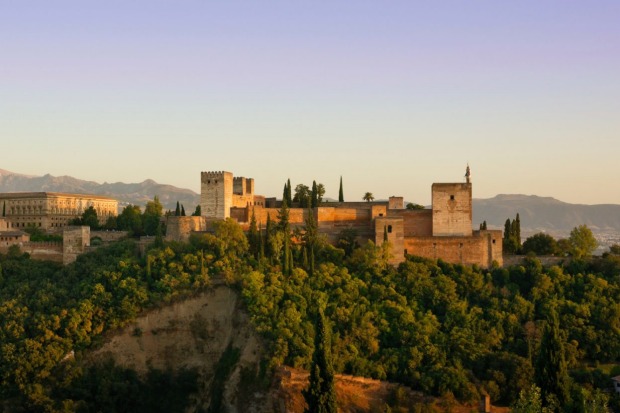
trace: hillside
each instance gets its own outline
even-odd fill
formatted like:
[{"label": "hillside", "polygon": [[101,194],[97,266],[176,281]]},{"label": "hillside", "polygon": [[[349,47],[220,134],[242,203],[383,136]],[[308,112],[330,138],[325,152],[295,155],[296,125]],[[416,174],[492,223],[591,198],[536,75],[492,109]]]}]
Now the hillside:
[{"label": "hillside", "polygon": [[[248,379],[244,372],[257,371],[263,351],[259,339],[249,321],[248,315],[239,305],[238,293],[225,285],[219,285],[204,294],[149,312],[109,338],[101,348],[86,357],[89,363],[112,359],[119,365],[136,370],[139,374],[144,375],[152,368],[163,370],[198,369],[199,391],[192,398],[189,411],[208,411],[214,386],[214,373],[224,353],[229,345],[240,350],[238,362],[233,366],[231,374],[224,381],[221,411],[259,413],[276,412],[303,413],[305,404],[302,392],[308,385],[308,372],[281,365],[269,386],[256,386],[256,379]],[[449,405],[453,413],[471,412],[473,407],[427,396],[395,383],[347,375],[336,375],[336,386],[339,406],[342,413],[385,411],[385,405],[410,411],[422,408],[432,412],[443,412]],[[495,412],[503,412],[508,409],[495,408]]]}]

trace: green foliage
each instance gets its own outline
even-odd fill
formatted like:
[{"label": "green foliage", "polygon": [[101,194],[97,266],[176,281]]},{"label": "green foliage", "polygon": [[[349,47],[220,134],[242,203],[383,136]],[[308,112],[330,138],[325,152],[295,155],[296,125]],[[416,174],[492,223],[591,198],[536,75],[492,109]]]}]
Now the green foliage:
[{"label": "green foliage", "polygon": [[158,196],[155,196],[153,200],[148,202],[145,207],[142,217],[143,230],[146,235],[154,236],[157,232],[163,212],[163,207],[159,200]]},{"label": "green foliage", "polygon": [[35,242],[62,242],[63,240],[62,235],[52,234],[48,234],[44,231],[37,227],[30,226],[25,228],[24,227],[24,231],[30,234],[30,241]]},{"label": "green foliage", "polygon": [[186,216],[186,213],[183,205],[181,205],[181,216]]},{"label": "green foliage", "polygon": [[175,212],[174,216],[181,216],[181,209],[179,201],[177,201],[176,206]]},{"label": "green foliage", "polygon": [[524,254],[533,253],[537,255],[553,255],[559,253],[559,249],[556,240],[551,236],[547,234],[543,233],[537,233],[527,238],[523,244],[522,251]]},{"label": "green foliage", "polygon": [[575,258],[581,258],[591,256],[594,251],[597,247],[598,243],[593,235],[592,231],[585,225],[581,225],[574,228],[571,232],[568,240],[570,245],[570,253]]},{"label": "green foliage", "polygon": [[529,389],[523,389],[520,394],[517,402],[511,407],[511,412],[516,413],[551,413],[551,410],[546,407],[543,407],[542,402],[540,390],[536,385],[532,385]]},{"label": "green foliage", "polygon": [[507,219],[504,226],[503,243],[503,251],[506,253],[512,253],[516,254],[521,252],[521,241],[520,218],[518,212],[514,220]]},{"label": "green foliage", "polygon": [[201,206],[199,205],[197,205],[193,214],[191,215],[194,216],[201,216]]},{"label": "green foliage", "polygon": [[422,210],[426,208],[422,205],[415,203],[409,203],[406,205],[406,209],[413,210]]},{"label": "green foliage", "polygon": [[362,199],[367,202],[370,202],[374,200],[374,197],[372,193],[370,192],[366,192],[363,197]]},{"label": "green foliage", "polygon": [[305,399],[308,406],[307,413],[337,413],[334,371],[331,356],[331,339],[330,328],[326,321],[323,309],[319,307],[315,328],[315,333],[314,348],[310,370],[309,386],[303,393]]},{"label": "green foliage", "polygon": [[339,194],[339,199],[338,197],[339,202],[344,202],[343,187],[343,185],[342,176],[340,177]]},{"label": "green foliage", "polygon": [[100,228],[100,226],[96,209],[92,206],[89,206],[83,213],[80,218],[73,219],[71,222],[71,225],[80,225],[89,226],[92,230],[96,230]]},{"label": "green foliage", "polygon": [[136,205],[127,205],[123,210],[117,218],[117,229],[122,230],[129,231],[131,235],[135,236],[139,236],[144,234],[143,225],[140,207]]},{"label": "green foliage", "polygon": [[543,403],[544,405],[552,408],[554,407],[563,411],[568,407],[570,403],[568,375],[563,339],[560,335],[557,316],[554,310],[552,310],[548,321],[545,325],[540,344],[540,348],[536,364],[536,382],[540,386]]},{"label": "green foliage", "polygon": [[[300,208],[306,208],[310,207],[311,203],[311,195],[310,188],[303,184],[298,184],[295,190],[295,194],[292,200],[293,202],[297,202]],[[293,205],[289,203],[288,205]]]}]

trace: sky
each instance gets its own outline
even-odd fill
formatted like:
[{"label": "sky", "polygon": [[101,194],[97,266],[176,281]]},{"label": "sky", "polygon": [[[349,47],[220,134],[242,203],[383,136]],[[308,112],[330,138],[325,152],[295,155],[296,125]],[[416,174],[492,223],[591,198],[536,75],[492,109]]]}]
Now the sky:
[{"label": "sky", "polygon": [[499,194],[533,194],[583,204],[620,203],[620,3],[616,1],[364,1],[217,1],[149,0],[63,1],[0,0],[0,169],[31,175],[66,175],[98,182],[140,182],[146,179],[199,191],[201,171],[224,170],[255,179],[256,193],[280,197],[286,179],[311,186],[313,180],[325,184],[327,197],[337,198],[339,179],[343,177],[345,201],[361,200],[366,191],[378,199],[403,195],[407,201],[429,205],[432,182],[462,182],[467,164],[471,165],[474,198],[489,198]]}]

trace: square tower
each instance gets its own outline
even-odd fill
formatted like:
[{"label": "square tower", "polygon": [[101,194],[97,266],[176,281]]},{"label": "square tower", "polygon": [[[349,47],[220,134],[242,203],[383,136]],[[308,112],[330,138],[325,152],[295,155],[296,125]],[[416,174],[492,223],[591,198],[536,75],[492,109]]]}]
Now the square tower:
[{"label": "square tower", "polygon": [[434,183],[432,186],[432,236],[472,236],[472,183]]},{"label": "square tower", "polygon": [[233,173],[224,171],[219,171],[215,172],[201,172],[201,196],[200,201],[202,216],[214,219],[224,219],[230,217],[230,209],[233,205]]}]

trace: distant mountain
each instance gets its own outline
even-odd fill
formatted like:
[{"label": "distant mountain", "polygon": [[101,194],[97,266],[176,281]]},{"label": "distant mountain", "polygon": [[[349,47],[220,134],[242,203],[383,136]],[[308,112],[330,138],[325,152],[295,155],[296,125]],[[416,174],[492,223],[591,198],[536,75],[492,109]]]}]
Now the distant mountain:
[{"label": "distant mountain", "polygon": [[612,204],[588,205],[566,203],[550,197],[543,197],[531,195],[510,195],[502,194],[489,199],[473,199],[473,219],[476,226],[485,219],[488,225],[502,228],[507,218],[514,219],[518,212],[520,216],[521,227],[530,231],[542,231],[563,233],[569,231],[576,226],[584,224],[596,232],[620,232],[620,205]]},{"label": "distant mountain", "polygon": [[0,169],[0,192],[41,192],[39,191],[103,195],[117,199],[121,206],[132,204],[143,206],[157,194],[165,209],[175,209],[177,201],[183,204],[188,215],[192,213],[199,202],[200,195],[191,190],[179,188],[171,185],[160,184],[149,179],[139,183],[107,183],[100,184],[96,182],[77,179],[69,176],[63,176],[57,177],[47,174],[43,176],[31,176],[19,174]]}]

